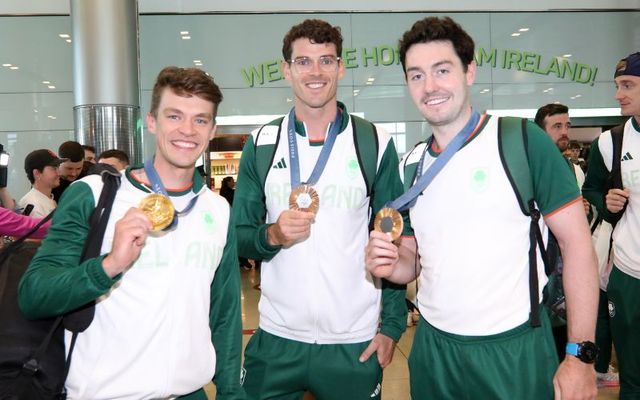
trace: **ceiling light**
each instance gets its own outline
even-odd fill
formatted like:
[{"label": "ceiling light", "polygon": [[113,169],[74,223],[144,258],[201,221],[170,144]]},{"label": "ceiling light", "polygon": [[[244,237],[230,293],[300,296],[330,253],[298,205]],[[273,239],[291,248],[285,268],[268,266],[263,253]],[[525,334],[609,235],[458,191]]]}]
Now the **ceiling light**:
[{"label": "ceiling light", "polygon": [[369,82],[374,82],[375,80],[375,78],[371,77],[366,80]]},{"label": "ceiling light", "polygon": [[51,115],[48,115],[48,118],[54,120],[56,119],[56,117]]},{"label": "ceiling light", "polygon": [[511,34],[512,37],[516,37],[521,35],[521,33],[515,32]]},{"label": "ceiling light", "polygon": [[6,63],[1,65],[4,67],[11,67],[12,65],[13,64]]},{"label": "ceiling light", "polygon": [[184,36],[185,35],[189,35],[189,31],[181,31],[180,34]]},{"label": "ceiling light", "polygon": [[73,41],[70,39],[66,39],[67,44],[68,43],[71,43]]},{"label": "ceiling light", "polygon": [[573,55],[571,54],[563,54],[562,57],[567,58],[569,58]]},{"label": "ceiling light", "polygon": [[57,87],[53,85],[49,85],[48,88],[50,89],[54,89]]},{"label": "ceiling light", "polygon": [[37,113],[38,113],[38,110],[37,109],[33,109],[34,112]]},{"label": "ceiling light", "polygon": [[576,96],[575,94],[575,98],[579,98],[582,97],[581,94],[577,94]]},{"label": "ceiling light", "polygon": [[520,27],[519,32],[528,32],[529,30],[529,28],[521,28]]},{"label": "ceiling light", "polygon": [[17,70],[20,68],[17,66],[11,66],[10,69],[13,70]]},{"label": "ceiling light", "polygon": [[191,36],[182,36],[183,41],[184,40],[188,40],[191,39]]},{"label": "ceiling light", "polygon": [[42,83],[46,85],[50,84],[50,81],[42,81]]},{"label": "ceiling light", "polygon": [[70,35],[68,34],[59,34],[58,36],[61,38],[70,38]]},{"label": "ceiling light", "polygon": [[193,60],[194,63],[201,63],[201,60]]}]

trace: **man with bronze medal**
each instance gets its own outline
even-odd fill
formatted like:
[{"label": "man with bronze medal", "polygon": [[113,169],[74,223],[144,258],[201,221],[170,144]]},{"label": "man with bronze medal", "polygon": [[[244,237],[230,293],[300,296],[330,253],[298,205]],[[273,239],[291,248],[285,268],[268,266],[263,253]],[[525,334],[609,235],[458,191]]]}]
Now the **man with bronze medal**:
[{"label": "man with bronze medal", "polygon": [[148,130],[156,136],[156,154],[144,163],[128,167],[124,172],[111,211],[100,256],[77,265],[89,226],[87,222],[101,189],[101,178],[93,174],[71,185],[63,196],[48,236],[25,274],[20,295],[24,313],[34,318],[58,315],[95,300],[95,316],[89,328],[78,335],[66,384],[69,399],[207,398],[202,387],[213,379],[219,399],[244,399],[244,392],[240,384],[241,331],[239,270],[237,260],[235,229],[230,226],[230,210],[226,200],[210,191],[195,168],[195,162],[207,148],[215,132],[215,116],[223,96],[212,78],[200,69],[168,67],[160,72],[153,89],[150,112],[146,117]]},{"label": "man with bronze medal", "polygon": [[[369,121],[350,115],[336,97],[338,81],[346,70],[341,59],[342,39],[339,29],[321,20],[307,20],[289,30],[283,41],[283,71],[295,94],[294,108],[287,115],[256,130],[244,146],[233,207],[234,218],[238,231],[238,247],[240,256],[263,260],[261,271],[260,326],[246,347],[244,388],[249,399],[301,398],[305,392],[311,392],[319,399],[380,398],[382,369],[390,363],[395,345],[406,326],[405,286],[391,284],[373,277],[365,270],[363,250],[366,244],[372,215],[402,192],[396,151],[389,135],[378,131]],[[373,171],[370,176],[364,173],[366,161],[373,160]],[[364,142],[379,144],[366,153]]]},{"label": "man with bronze medal", "polygon": [[[421,315],[409,359],[411,395],[412,399],[553,399],[594,399],[597,393],[592,363],[597,353],[593,344],[598,290],[595,260],[581,198],[573,175],[547,135],[530,121],[517,121],[518,130],[502,131],[503,120],[489,115],[480,116],[472,110],[468,91],[475,80],[474,43],[470,36],[452,19],[429,17],[415,23],[400,40],[399,51],[409,92],[417,108],[431,126],[433,136],[403,157],[401,164],[406,187],[412,186],[404,195],[388,204],[377,231],[371,232],[365,255],[367,268],[373,275],[399,283],[407,283],[419,277],[417,300]],[[559,367],[547,315],[540,311],[541,292],[547,280],[535,233],[537,229],[546,232],[549,227],[561,245],[564,265],[570,348]],[[515,195],[511,180],[520,178],[508,175],[503,156],[508,152],[526,157],[533,191],[526,215]],[[528,146],[500,148],[506,134],[519,136]],[[403,210],[403,235],[393,243],[393,232],[399,228],[397,210]]]}]

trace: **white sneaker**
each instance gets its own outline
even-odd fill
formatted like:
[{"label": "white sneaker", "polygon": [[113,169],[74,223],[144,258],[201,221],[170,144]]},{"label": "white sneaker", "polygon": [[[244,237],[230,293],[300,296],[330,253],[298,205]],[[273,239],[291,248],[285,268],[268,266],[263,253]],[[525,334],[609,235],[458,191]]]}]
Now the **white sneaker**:
[{"label": "white sneaker", "polygon": [[606,373],[602,373],[596,372],[597,380],[597,386],[601,388],[604,387],[619,387],[619,375],[610,365]]}]

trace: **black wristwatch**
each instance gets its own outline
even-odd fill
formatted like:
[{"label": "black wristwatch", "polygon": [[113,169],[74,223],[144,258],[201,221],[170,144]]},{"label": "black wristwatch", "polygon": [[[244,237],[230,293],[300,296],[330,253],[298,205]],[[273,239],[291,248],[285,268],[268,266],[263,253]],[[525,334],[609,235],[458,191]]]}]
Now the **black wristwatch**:
[{"label": "black wristwatch", "polygon": [[566,346],[566,353],[573,356],[577,358],[583,362],[591,364],[595,362],[599,353],[599,349],[597,345],[589,341],[585,341],[580,343],[573,343],[569,342]]}]

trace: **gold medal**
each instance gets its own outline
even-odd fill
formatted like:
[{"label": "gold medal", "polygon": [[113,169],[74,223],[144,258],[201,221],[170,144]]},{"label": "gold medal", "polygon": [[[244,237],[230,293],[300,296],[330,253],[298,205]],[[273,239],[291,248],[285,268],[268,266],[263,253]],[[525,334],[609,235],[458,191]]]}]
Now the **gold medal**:
[{"label": "gold medal", "polygon": [[302,185],[295,188],[291,193],[289,197],[289,205],[290,209],[295,210],[313,212],[315,215],[318,211],[319,207],[319,195],[312,186],[308,185]]},{"label": "gold medal", "polygon": [[175,209],[170,199],[166,196],[156,193],[149,195],[142,199],[138,207],[151,221],[153,226],[152,231],[159,231],[164,229],[172,223],[174,217]]},{"label": "gold medal", "polygon": [[385,207],[378,211],[374,220],[374,230],[380,232],[389,233],[393,241],[397,240],[401,236],[403,229],[403,220],[401,214],[393,208]]}]

